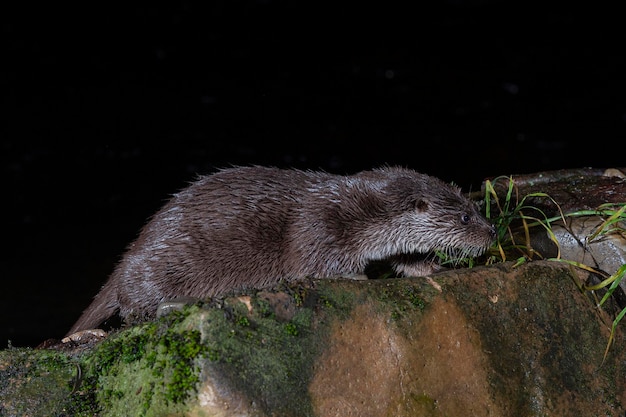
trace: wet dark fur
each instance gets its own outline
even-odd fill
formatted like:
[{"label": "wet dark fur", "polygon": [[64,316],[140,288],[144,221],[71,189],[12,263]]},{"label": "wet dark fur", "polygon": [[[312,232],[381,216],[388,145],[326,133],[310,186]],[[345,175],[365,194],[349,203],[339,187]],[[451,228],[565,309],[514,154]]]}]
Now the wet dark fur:
[{"label": "wet dark fur", "polygon": [[370,261],[389,259],[398,273],[410,276],[426,275],[438,269],[433,257],[419,255],[437,250],[477,257],[490,246],[494,237],[493,227],[480,214],[475,204],[462,195],[460,189],[436,178],[398,167],[387,167],[345,176],[319,172],[280,169],[254,166],[229,168],[201,178],[174,196],[145,226],[94,300],[67,334],[95,327],[118,312],[121,317],[153,317],[160,302],[181,296],[208,297],[243,288],[264,288],[282,280],[290,281],[308,277],[320,278],[362,274]]}]

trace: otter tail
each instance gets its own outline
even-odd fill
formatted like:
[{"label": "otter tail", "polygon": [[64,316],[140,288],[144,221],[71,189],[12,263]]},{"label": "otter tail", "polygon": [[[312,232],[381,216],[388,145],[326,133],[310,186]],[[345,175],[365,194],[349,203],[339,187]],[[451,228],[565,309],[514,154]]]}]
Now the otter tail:
[{"label": "otter tail", "polygon": [[119,303],[117,297],[117,292],[114,285],[107,282],[96,296],[92,302],[82,314],[69,331],[66,336],[68,336],[79,331],[89,329],[93,329],[107,319],[113,316],[119,309]]}]

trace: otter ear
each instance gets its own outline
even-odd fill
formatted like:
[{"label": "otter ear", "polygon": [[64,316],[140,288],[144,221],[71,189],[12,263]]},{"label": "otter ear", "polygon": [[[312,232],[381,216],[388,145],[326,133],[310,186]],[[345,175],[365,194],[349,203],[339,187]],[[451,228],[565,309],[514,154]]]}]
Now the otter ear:
[{"label": "otter ear", "polygon": [[429,209],[428,208],[429,204],[427,200],[423,199],[417,199],[414,204],[415,204],[415,209],[419,212],[424,212]]}]

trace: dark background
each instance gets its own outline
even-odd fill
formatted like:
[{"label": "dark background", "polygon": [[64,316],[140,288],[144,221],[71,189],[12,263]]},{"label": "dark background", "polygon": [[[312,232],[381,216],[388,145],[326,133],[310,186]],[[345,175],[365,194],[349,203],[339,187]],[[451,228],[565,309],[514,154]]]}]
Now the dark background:
[{"label": "dark background", "polygon": [[624,166],[624,139],[626,131],[625,46],[621,11],[609,9],[526,2],[460,1],[388,3],[257,1],[173,2],[171,6],[110,6],[107,2],[69,8],[35,5],[1,10],[2,54],[0,69],[3,248],[1,258],[0,347],[35,345],[48,338],[61,338],[99,289],[123,251],[147,219],[172,194],[200,174],[232,164],[268,164],[284,167],[319,168],[343,175],[382,164],[401,164],[461,185],[465,190],[477,189],[486,177],[564,168]]}]

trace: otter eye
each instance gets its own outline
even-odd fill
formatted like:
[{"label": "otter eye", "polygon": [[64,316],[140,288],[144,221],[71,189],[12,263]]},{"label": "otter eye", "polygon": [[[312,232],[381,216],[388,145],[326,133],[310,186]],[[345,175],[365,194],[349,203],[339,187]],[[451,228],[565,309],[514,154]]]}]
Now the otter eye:
[{"label": "otter eye", "polygon": [[463,214],[460,219],[462,224],[465,225],[469,224],[471,217],[467,214]]},{"label": "otter eye", "polygon": [[421,199],[415,202],[415,207],[419,212],[425,211],[428,209],[428,205],[427,201]]}]

